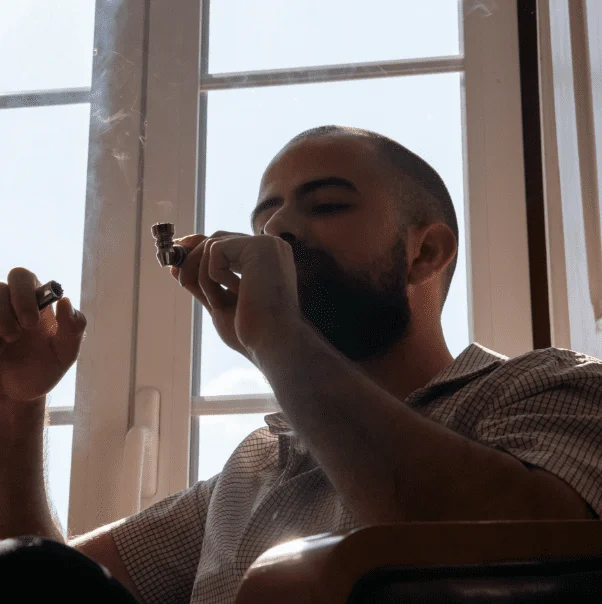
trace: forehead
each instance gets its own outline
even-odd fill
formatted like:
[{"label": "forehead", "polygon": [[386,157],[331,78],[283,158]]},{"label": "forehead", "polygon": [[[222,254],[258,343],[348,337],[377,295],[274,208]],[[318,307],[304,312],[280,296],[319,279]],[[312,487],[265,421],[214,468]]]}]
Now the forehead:
[{"label": "forehead", "polygon": [[260,192],[277,187],[295,186],[306,181],[323,177],[334,176],[344,177],[358,185],[373,186],[385,177],[382,160],[380,160],[372,142],[368,140],[347,135],[336,135],[305,139],[281,150],[265,169],[260,186]]}]

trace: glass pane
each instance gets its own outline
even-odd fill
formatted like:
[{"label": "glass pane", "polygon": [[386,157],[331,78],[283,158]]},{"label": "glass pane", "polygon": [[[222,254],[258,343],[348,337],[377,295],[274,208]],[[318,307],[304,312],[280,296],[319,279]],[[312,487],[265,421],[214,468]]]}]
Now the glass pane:
[{"label": "glass pane", "polygon": [[242,414],[203,416],[199,416],[199,453],[198,480],[207,480],[222,470],[224,465],[241,441],[252,432],[266,425],[264,418],[268,413]]},{"label": "glass pane", "polygon": [[278,0],[221,0],[210,3],[209,72],[216,73],[274,69],[372,61],[394,60],[459,54],[458,0],[432,0],[418,2],[414,0],[372,0],[369,4],[362,0],[305,0],[293,2]]},{"label": "glass pane", "polygon": [[[309,128],[326,124],[338,124],[369,129],[386,135],[406,146],[429,162],[441,175],[454,202],[459,226],[459,252],[457,266],[442,317],[443,328],[450,352],[456,357],[469,343],[464,219],[464,201],[460,74],[441,74],[428,76],[408,76],[396,78],[209,92],[205,234],[221,230],[251,234],[248,217],[256,202],[260,179],[269,162],[292,137]],[[253,364],[224,344],[218,335],[208,314],[203,308],[203,332],[200,395],[273,392],[270,385]]]},{"label": "glass pane", "polygon": [[90,87],[92,70],[95,8],[95,0],[62,0],[58,2],[42,2],[38,0],[0,0],[0,53],[1,59],[0,80],[0,93],[50,89]]},{"label": "glass pane", "polygon": [[[0,110],[0,216],[2,220],[3,232],[0,248],[0,281],[6,281],[8,273],[13,267],[22,266],[34,272],[42,284],[54,279],[59,282],[75,307],[79,309],[81,280],[90,108],[89,104]],[[72,406],[75,400],[75,364],[48,397],[49,406]]]},{"label": "glass pane", "polygon": [[45,431],[45,448],[46,470],[48,497],[49,501],[54,508],[65,532],[67,531],[71,462],[73,425],[66,426],[55,426],[47,427]]}]

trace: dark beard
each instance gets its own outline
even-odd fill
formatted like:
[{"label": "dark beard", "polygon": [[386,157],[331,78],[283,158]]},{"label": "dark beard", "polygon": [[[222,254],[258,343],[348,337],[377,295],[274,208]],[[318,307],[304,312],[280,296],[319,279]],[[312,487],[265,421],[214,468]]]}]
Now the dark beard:
[{"label": "dark beard", "polygon": [[411,314],[406,289],[405,250],[396,248],[397,258],[393,270],[382,276],[377,286],[343,272],[337,267],[330,270],[302,273],[298,280],[298,295],[301,314],[327,341],[346,357],[353,361],[364,361],[379,358],[388,353],[396,343],[408,336],[411,322]]}]

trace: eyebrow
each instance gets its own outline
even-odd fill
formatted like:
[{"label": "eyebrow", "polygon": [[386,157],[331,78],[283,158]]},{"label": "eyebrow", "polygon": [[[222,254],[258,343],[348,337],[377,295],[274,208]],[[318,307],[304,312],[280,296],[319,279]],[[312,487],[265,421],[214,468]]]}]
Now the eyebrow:
[{"label": "eyebrow", "polygon": [[[328,177],[326,178],[309,181],[299,186],[295,191],[295,198],[301,198],[312,193],[321,188],[330,187],[341,187],[356,193],[359,191],[351,181],[338,177]],[[251,227],[254,231],[255,223],[260,214],[270,208],[275,206],[282,205],[283,201],[283,197],[271,197],[261,202],[255,207],[250,216]]]}]

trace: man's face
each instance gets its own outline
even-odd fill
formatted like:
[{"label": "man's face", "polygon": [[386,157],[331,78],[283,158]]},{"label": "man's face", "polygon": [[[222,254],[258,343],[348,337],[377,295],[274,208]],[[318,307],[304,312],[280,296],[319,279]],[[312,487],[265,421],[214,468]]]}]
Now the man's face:
[{"label": "man's face", "polygon": [[[257,216],[254,225],[254,234],[262,232],[285,239],[293,248],[297,270],[299,304],[302,315],[337,349],[346,357],[357,362],[380,358],[407,335],[410,326],[411,314],[406,291],[406,261],[405,244],[401,236],[391,188],[391,176],[377,156],[370,142],[346,136],[330,136],[306,140],[280,152],[268,167],[261,181],[258,204],[270,198],[273,204]],[[347,181],[355,190],[337,184],[328,184],[328,179]],[[340,207],[319,207],[340,203]]]}]

